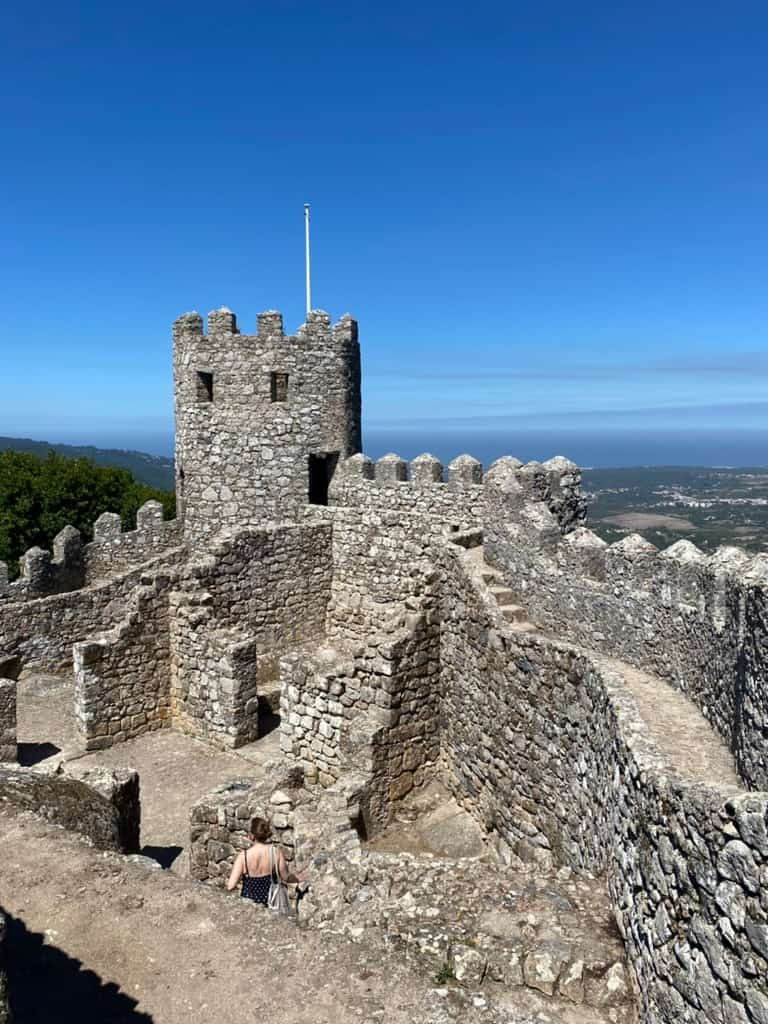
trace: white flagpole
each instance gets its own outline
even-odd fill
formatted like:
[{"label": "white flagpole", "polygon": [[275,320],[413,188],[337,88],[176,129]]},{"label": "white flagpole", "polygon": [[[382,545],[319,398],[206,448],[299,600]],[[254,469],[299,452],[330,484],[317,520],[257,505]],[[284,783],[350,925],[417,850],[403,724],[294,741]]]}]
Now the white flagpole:
[{"label": "white flagpole", "polygon": [[306,311],[308,315],[311,310],[310,268],[310,207],[308,203],[304,203],[304,209],[305,231],[305,262],[306,284]]}]

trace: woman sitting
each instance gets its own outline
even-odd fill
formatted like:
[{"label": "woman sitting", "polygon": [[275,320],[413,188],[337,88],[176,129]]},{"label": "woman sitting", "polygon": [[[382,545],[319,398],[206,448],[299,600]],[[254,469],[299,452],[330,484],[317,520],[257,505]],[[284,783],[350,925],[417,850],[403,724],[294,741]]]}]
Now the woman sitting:
[{"label": "woman sitting", "polygon": [[279,847],[268,843],[271,833],[270,823],[262,817],[254,817],[251,821],[249,830],[250,848],[237,856],[226,884],[227,890],[233,891],[242,879],[241,895],[267,907],[271,881],[281,880],[286,883],[297,883],[303,880],[304,872],[297,873],[289,873],[283,852]]}]

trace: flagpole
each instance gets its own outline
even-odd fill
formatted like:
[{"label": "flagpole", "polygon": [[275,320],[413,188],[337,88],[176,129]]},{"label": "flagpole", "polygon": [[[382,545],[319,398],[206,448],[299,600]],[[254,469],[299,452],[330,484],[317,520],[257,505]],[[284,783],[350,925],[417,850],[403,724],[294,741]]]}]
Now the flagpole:
[{"label": "flagpole", "polygon": [[311,310],[310,266],[310,207],[308,203],[304,203],[304,209],[305,231],[305,264],[306,286],[306,311],[308,315]]}]

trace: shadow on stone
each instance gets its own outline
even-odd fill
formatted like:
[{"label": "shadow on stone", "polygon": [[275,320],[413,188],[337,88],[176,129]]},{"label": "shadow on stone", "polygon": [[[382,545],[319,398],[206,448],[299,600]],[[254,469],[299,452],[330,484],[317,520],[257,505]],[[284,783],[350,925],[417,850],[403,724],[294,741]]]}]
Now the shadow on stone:
[{"label": "shadow on stone", "polygon": [[18,764],[23,767],[30,767],[60,752],[61,748],[50,742],[23,742],[18,744],[17,751]]},{"label": "shadow on stone", "polygon": [[140,851],[140,855],[153,859],[164,869],[169,869],[179,855],[183,851],[183,847],[175,845],[163,846],[159,846],[145,845]]},{"label": "shadow on stone", "polygon": [[281,719],[279,714],[269,711],[259,711],[259,737],[260,739],[272,732],[279,727]]},{"label": "shadow on stone", "polygon": [[6,942],[6,963],[9,979],[10,1001],[13,1020],[21,1024],[34,1024],[55,1021],[65,1024],[152,1024],[153,1017],[136,1010],[137,1001],[124,993],[113,983],[106,983],[94,972],[83,968],[82,963],[54,946],[45,943],[43,934],[29,931],[21,920],[8,914],[8,934]]}]

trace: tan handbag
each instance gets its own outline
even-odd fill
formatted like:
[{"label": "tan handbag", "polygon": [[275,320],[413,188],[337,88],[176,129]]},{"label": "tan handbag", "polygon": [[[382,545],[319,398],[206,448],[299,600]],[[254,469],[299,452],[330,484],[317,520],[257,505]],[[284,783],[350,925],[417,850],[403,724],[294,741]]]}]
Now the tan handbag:
[{"label": "tan handbag", "polygon": [[276,913],[286,915],[290,914],[290,905],[288,895],[287,887],[280,877],[278,866],[278,860],[275,853],[274,847],[270,847],[270,885],[267,904],[268,909]]}]

